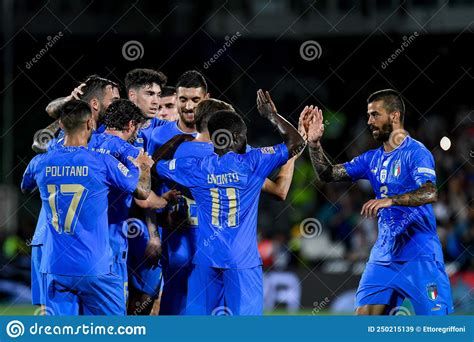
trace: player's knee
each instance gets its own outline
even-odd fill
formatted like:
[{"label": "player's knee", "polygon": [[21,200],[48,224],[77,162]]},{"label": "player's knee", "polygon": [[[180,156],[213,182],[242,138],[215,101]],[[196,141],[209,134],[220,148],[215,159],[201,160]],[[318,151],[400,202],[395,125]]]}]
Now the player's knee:
[{"label": "player's knee", "polygon": [[368,306],[366,305],[362,306],[360,306],[356,308],[356,315],[370,315],[370,310]]}]

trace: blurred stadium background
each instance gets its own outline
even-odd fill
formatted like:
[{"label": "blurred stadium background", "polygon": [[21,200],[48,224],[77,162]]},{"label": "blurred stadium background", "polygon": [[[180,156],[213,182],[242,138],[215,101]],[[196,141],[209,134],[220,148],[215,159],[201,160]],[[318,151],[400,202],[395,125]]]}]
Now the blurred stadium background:
[{"label": "blurred stadium background", "polygon": [[[73,2],[52,1],[1,0],[2,35],[0,58],[2,67],[0,93],[2,98],[0,213],[0,314],[31,314],[36,310],[29,305],[30,255],[29,245],[40,208],[39,196],[27,197],[20,194],[19,185],[23,171],[34,154],[30,148],[35,132],[52,121],[43,110],[50,100],[66,95],[88,75],[95,73],[123,84],[124,73],[135,67],[155,67],[168,76],[170,85],[187,69],[197,69],[206,76],[212,96],[229,102],[243,114],[250,129],[249,142],[256,147],[278,142],[277,136],[259,116],[255,107],[256,89],[270,89],[280,113],[295,124],[304,105],[314,104],[323,108],[326,121],[325,148],[335,161],[343,162],[376,145],[366,129],[366,98],[373,91],[384,88],[395,88],[402,92],[407,104],[406,128],[412,136],[424,143],[435,155],[438,177],[439,201],[434,205],[448,272],[450,276],[457,314],[474,314],[474,169],[473,22],[474,0],[370,0],[298,1],[294,0],[220,1],[139,1],[131,2],[78,0]],[[297,163],[291,191],[285,202],[276,202],[262,194],[259,219],[260,249],[265,265],[265,303],[268,314],[352,314],[353,297],[371,247],[376,238],[376,222],[359,216],[361,205],[374,195],[367,183],[318,185],[306,152]],[[136,55],[127,55],[126,46],[132,40],[138,49]],[[450,144],[439,145],[444,136]]]}]

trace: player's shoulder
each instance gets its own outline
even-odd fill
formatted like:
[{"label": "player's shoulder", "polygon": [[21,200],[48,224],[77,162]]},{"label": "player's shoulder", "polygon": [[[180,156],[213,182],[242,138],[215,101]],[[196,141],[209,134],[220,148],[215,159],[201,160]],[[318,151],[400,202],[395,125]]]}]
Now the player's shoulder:
[{"label": "player's shoulder", "polygon": [[408,149],[413,150],[421,150],[425,151],[430,152],[428,148],[421,142],[411,137],[407,137],[408,140],[407,145]]},{"label": "player's shoulder", "polygon": [[160,120],[160,124],[158,125],[153,125],[153,123],[151,123],[152,129],[151,133],[151,137],[155,140],[157,140],[164,135],[164,133],[168,132],[176,123],[174,122],[170,122],[166,121],[155,118],[151,121],[155,120]]},{"label": "player's shoulder", "polygon": [[212,143],[208,142],[184,141],[178,147],[176,151],[174,156],[177,158],[192,157],[199,157],[203,158],[212,155],[214,150]]},{"label": "player's shoulder", "polygon": [[163,126],[169,123],[169,121],[161,119],[155,117],[155,118],[152,119],[150,124],[153,128]]},{"label": "player's shoulder", "polygon": [[433,158],[433,156],[430,150],[421,142],[417,140],[410,137],[407,137],[408,141],[407,143],[406,150],[408,153],[407,157],[408,157],[413,160],[415,160],[418,158],[424,158],[428,157]]},{"label": "player's shoulder", "polygon": [[29,164],[30,164],[30,167],[35,167],[41,163],[42,163],[50,159],[55,150],[49,150],[46,152],[41,154],[37,154],[36,156],[32,158]]}]

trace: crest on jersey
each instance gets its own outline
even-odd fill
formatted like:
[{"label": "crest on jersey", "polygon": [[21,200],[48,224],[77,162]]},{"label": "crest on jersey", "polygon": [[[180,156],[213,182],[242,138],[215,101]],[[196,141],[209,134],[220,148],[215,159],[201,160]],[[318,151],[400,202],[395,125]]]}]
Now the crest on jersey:
[{"label": "crest on jersey", "polygon": [[148,128],[151,124],[151,121],[153,120],[146,120],[140,128],[140,129],[144,129]]},{"label": "crest on jersey", "polygon": [[394,163],[394,165],[392,169],[392,173],[394,177],[398,177],[400,175],[401,171],[401,162],[402,161],[398,160]]},{"label": "crest on jersey", "polygon": [[387,171],[388,170],[384,169],[382,171],[381,169],[380,176],[380,181],[381,183],[385,183],[387,176]]},{"label": "crest on jersey", "polygon": [[437,284],[435,283],[431,283],[427,285],[427,290],[428,298],[433,301],[437,299],[438,297],[438,293]]}]

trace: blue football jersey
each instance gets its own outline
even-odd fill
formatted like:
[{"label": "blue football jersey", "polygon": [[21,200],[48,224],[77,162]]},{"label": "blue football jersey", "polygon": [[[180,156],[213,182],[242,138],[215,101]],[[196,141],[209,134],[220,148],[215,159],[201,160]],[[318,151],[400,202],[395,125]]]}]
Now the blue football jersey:
[{"label": "blue football jersey", "polygon": [[121,163],[110,155],[96,153],[84,147],[62,146],[46,153],[36,156],[29,164],[23,176],[22,189],[30,189],[39,188],[43,207],[46,212],[48,228],[48,237],[45,242],[41,268],[41,272],[61,275],[76,276],[106,274],[111,271],[112,263],[112,252],[110,244],[107,213],[108,205],[108,195],[111,187],[127,193],[133,193],[138,183],[138,173],[128,169]]},{"label": "blue football jersey", "polygon": [[[187,134],[180,130],[178,126],[178,122],[167,122],[167,123],[154,129],[151,135],[148,147],[148,151],[151,156],[157,149],[162,146],[176,135]],[[191,198],[185,196],[179,199],[177,206],[176,204],[173,210],[181,212],[180,217],[189,217],[188,223],[192,226],[197,226],[194,202]],[[161,195],[173,188],[173,185],[168,182],[163,182],[158,189],[153,189],[157,195]],[[180,149],[181,144],[176,153],[180,150],[179,154],[187,151],[186,150]],[[195,137],[198,133],[192,133],[191,135]],[[188,214],[183,212],[188,209]],[[159,212],[163,210],[158,210]]]},{"label": "blue football jersey", "polygon": [[261,261],[257,247],[257,220],[259,196],[266,177],[276,168],[288,162],[288,151],[285,143],[271,147],[256,148],[245,154],[238,154],[231,152],[219,157],[216,153],[204,158],[182,158],[158,162],[156,167],[159,175],[172,180],[190,189],[197,205],[199,228],[197,250],[192,263],[219,268],[248,268],[261,265]]},{"label": "blue football jersey", "polygon": [[142,127],[140,129],[137,135],[137,138],[134,143],[134,146],[144,150],[148,152],[147,147],[148,147],[151,136],[152,133],[155,128],[159,127],[168,123],[168,121],[162,120],[158,118],[154,118],[146,121]]},{"label": "blue football jersey", "polygon": [[[109,226],[110,242],[114,255],[119,255],[128,249],[128,227],[126,222],[133,198],[132,194],[115,189],[111,189],[108,196],[108,222]],[[134,170],[138,174],[139,170],[127,157],[135,158],[139,155],[140,150],[121,138],[107,133],[101,134],[95,134],[91,139],[88,146],[93,151],[106,154],[110,154],[123,164],[130,170]]]},{"label": "blue football jersey", "polygon": [[[402,144],[390,152],[385,152],[383,147],[369,151],[344,164],[345,169],[353,181],[361,179],[366,179],[370,181],[377,199],[403,194],[417,189],[426,182],[436,183],[436,177],[434,159],[429,150],[421,143],[410,137],[406,137]],[[436,221],[431,203],[416,207],[398,206],[378,210],[378,238],[371,252],[369,261],[384,263],[394,261],[427,260],[443,261],[443,257],[440,243],[436,229]]]},{"label": "blue football jersey", "polygon": [[42,205],[39,215],[33,238],[30,244],[32,246],[34,246],[43,245],[46,238],[47,230],[48,230],[47,223],[46,211]]}]

